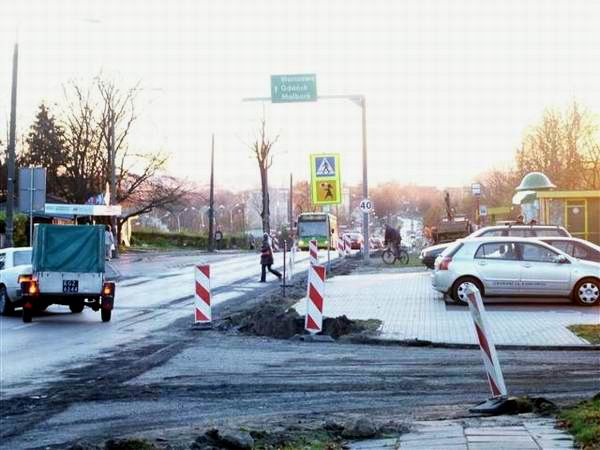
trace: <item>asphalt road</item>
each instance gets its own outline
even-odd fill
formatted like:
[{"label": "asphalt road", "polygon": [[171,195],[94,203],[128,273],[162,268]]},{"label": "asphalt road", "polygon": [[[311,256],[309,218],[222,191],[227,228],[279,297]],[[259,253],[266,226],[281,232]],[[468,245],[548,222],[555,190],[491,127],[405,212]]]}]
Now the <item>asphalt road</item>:
[{"label": "asphalt road", "polygon": [[[66,367],[76,367],[106,351],[117,348],[134,340],[142,339],[179,318],[188,316],[193,321],[193,264],[211,264],[212,277],[211,284],[214,305],[245,296],[252,292],[259,292],[265,288],[258,281],[260,277],[259,255],[255,253],[237,253],[209,254],[197,252],[175,252],[160,255],[130,254],[113,263],[119,274],[116,291],[115,306],[110,323],[101,323],[100,313],[87,308],[80,314],[71,314],[67,306],[53,305],[44,313],[34,316],[33,322],[28,324],[22,323],[19,309],[13,316],[5,317],[0,316],[0,392],[4,398],[17,394],[24,394],[61,377],[60,371]],[[308,259],[307,252],[299,252],[296,259],[296,271],[306,270]],[[281,253],[276,253],[274,267],[281,267],[283,259]],[[267,274],[271,283],[276,283],[274,276]],[[326,252],[321,251],[322,259],[326,259]]]}]

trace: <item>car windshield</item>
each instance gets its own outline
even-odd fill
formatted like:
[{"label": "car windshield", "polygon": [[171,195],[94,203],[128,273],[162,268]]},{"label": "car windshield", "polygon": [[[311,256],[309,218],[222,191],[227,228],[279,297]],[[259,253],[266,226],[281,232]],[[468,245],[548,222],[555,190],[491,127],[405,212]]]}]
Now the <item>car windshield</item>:
[{"label": "car windshield", "polygon": [[32,251],[30,250],[24,250],[22,251],[18,251],[14,252],[14,258],[13,265],[15,266],[26,265],[31,264],[32,260]]}]

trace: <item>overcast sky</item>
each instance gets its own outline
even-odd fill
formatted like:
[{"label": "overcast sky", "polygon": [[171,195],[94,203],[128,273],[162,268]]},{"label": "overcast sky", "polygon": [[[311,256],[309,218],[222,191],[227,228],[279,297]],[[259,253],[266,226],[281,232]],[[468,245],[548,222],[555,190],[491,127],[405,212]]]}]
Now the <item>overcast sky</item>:
[{"label": "overcast sky", "polygon": [[[318,94],[365,94],[367,99],[369,174],[371,184],[391,180],[444,187],[470,183],[481,170],[510,165],[525,128],[539,120],[545,107],[563,107],[575,99],[597,114],[600,110],[600,2],[581,0],[494,0],[308,1],[292,0],[253,1],[61,0],[3,0],[0,21],[0,131],[4,140],[9,111],[12,44],[17,34],[20,45],[18,116],[18,133],[24,133],[32,121],[38,104],[43,100],[51,105],[62,100],[62,85],[70,79],[88,81],[101,71],[125,87],[140,81],[143,88],[139,99],[140,117],[130,143],[139,150],[168,150],[172,155],[169,172],[199,183],[207,182],[211,132],[216,134],[217,184],[231,188],[246,188],[259,184],[258,171],[246,145],[254,135],[263,111],[263,103],[242,103],[242,97],[270,95],[270,74],[317,73]],[[291,170],[297,179],[307,178],[310,152],[341,152],[344,181],[356,183],[361,177],[361,108],[344,99],[302,104],[264,104],[264,108],[272,134],[280,134],[270,180],[283,186]]]}]

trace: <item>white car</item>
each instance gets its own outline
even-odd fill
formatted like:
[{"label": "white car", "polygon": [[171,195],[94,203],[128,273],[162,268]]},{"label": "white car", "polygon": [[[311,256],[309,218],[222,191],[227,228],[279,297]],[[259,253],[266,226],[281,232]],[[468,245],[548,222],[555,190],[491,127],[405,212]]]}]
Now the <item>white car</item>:
[{"label": "white car", "polygon": [[15,306],[20,306],[19,302],[21,299],[21,291],[19,283],[19,276],[24,275],[31,274],[32,266],[32,251],[31,247],[17,247],[15,248],[6,248],[0,250],[0,315],[5,315],[9,314],[14,310]]},{"label": "white car", "polygon": [[570,297],[574,303],[584,306],[595,306],[600,304],[600,264],[576,259],[553,247],[540,241],[526,238],[510,237],[487,237],[485,238],[471,238],[456,242],[437,258],[432,279],[433,288],[442,293],[449,294],[456,302],[466,302],[466,297],[464,291],[467,283],[474,283],[484,296],[515,296]]}]

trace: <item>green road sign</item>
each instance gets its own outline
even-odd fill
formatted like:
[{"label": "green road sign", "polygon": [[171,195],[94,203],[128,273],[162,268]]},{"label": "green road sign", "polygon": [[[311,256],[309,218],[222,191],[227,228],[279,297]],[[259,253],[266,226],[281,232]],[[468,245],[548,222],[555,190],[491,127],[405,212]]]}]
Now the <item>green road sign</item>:
[{"label": "green road sign", "polygon": [[320,205],[341,204],[341,198],[340,154],[310,154],[312,203],[316,205]]},{"label": "green road sign", "polygon": [[317,101],[316,74],[296,74],[294,75],[271,75],[271,99],[273,103]]}]

